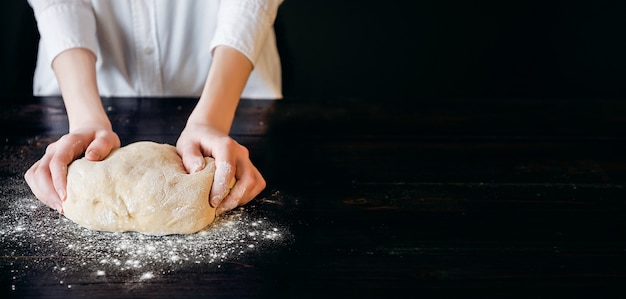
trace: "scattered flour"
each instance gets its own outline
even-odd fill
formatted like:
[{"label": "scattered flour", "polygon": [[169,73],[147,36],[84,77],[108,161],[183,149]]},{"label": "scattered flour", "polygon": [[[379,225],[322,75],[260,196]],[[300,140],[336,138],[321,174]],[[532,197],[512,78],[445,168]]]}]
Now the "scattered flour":
[{"label": "scattered flour", "polygon": [[[95,277],[126,277],[133,281],[144,281],[172,273],[189,266],[195,265],[220,267],[220,263],[234,262],[248,254],[254,254],[273,247],[282,246],[290,242],[291,238],[287,225],[274,222],[270,217],[262,216],[254,202],[245,207],[236,209],[218,218],[210,225],[196,234],[186,235],[151,236],[138,233],[116,233],[92,231],[79,226],[41,203],[32,196],[23,180],[2,178],[0,182],[4,186],[0,195],[0,255],[5,257],[18,256],[33,257],[27,262],[16,263],[11,270],[13,282],[12,289],[19,285],[20,279],[27,279],[28,264],[34,266],[42,260],[57,265],[50,268],[59,279],[61,285],[64,285],[64,278],[77,273],[91,273]],[[265,202],[276,202],[270,198]]]}]

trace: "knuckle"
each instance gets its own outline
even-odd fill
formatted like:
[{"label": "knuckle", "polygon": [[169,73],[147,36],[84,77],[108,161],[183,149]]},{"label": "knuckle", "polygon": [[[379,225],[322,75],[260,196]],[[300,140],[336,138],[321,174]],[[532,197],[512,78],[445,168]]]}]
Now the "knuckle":
[{"label": "knuckle", "polygon": [[249,190],[263,190],[266,186],[266,182],[265,180],[262,176],[258,175],[252,175],[246,179],[244,184],[246,189]]},{"label": "knuckle", "polygon": [[233,139],[229,137],[225,137],[221,139],[221,142],[224,147],[229,149],[236,148],[239,144]]},{"label": "knuckle", "polygon": [[65,165],[72,161],[73,159],[73,151],[57,151],[51,159],[49,163],[49,167],[59,168],[62,166],[60,165]]},{"label": "knuckle", "polygon": [[260,177],[258,181],[258,186],[260,190],[262,190],[266,188],[267,184],[266,180],[262,177]]},{"label": "knuckle", "polygon": [[81,141],[81,139],[75,134],[70,134],[72,133],[64,135],[54,144],[71,145],[82,142]]},{"label": "knuckle", "polygon": [[120,142],[121,143],[117,134],[112,131],[105,131],[105,134],[103,139],[102,137],[103,143],[104,141],[107,145],[108,146],[112,147],[116,147],[120,146]]},{"label": "knuckle", "polygon": [[245,186],[243,186],[245,190],[250,190],[254,188],[254,187],[258,185],[258,183],[254,178],[250,178],[246,180],[245,181],[243,184]]},{"label": "knuckle", "polygon": [[239,151],[242,156],[249,157],[249,151],[246,147],[239,145]]},{"label": "knuckle", "polygon": [[28,179],[33,179],[37,177],[41,174],[41,165],[37,165],[39,166],[34,166],[29,169],[25,174],[25,177]]},{"label": "knuckle", "polygon": [[60,139],[56,142],[51,143],[46,146],[45,154],[49,154],[54,153],[58,142],[61,142],[61,139]]},{"label": "knuckle", "polygon": [[52,160],[50,164],[50,168],[53,173],[62,172],[63,172],[67,169],[67,165],[63,162],[59,160]]},{"label": "knuckle", "polygon": [[33,176],[33,172],[32,168],[28,170],[24,175],[24,179],[25,179],[27,183],[31,181]]}]

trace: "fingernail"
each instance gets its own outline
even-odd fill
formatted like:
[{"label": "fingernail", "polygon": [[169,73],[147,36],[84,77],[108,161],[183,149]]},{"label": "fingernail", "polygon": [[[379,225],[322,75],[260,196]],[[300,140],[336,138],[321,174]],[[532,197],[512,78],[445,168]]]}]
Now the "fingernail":
[{"label": "fingernail", "polygon": [[195,173],[198,172],[203,169],[204,165],[204,160],[198,160],[192,165],[191,169],[191,173]]},{"label": "fingernail", "polygon": [[65,190],[59,189],[58,188],[57,192],[62,202],[66,200],[66,194]]},{"label": "fingernail", "polygon": [[59,213],[63,213],[63,211],[62,204],[57,202],[55,203],[54,204],[54,209],[58,211]]},{"label": "fingernail", "polygon": [[98,160],[100,159],[100,155],[95,151],[94,150],[90,150],[86,155],[91,160]]},{"label": "fingernail", "polygon": [[231,201],[227,201],[222,204],[222,205],[218,207],[217,213],[220,214],[233,209],[237,206],[237,202]]},{"label": "fingernail", "polygon": [[216,197],[211,198],[210,202],[212,206],[217,207],[218,207],[221,201],[221,200],[220,196],[214,196]]},{"label": "fingernail", "polygon": [[228,188],[224,190],[223,191],[221,195],[214,196],[211,200],[212,205],[216,207],[219,206],[222,200],[227,197],[230,192],[230,190],[232,189]]}]

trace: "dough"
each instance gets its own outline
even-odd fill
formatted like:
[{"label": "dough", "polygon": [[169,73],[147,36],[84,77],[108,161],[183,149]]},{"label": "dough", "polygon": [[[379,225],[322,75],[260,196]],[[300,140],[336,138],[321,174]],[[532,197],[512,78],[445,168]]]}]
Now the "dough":
[{"label": "dough", "polygon": [[215,171],[215,164],[212,158],[206,158],[206,165],[203,170],[193,174],[187,173],[174,146],[145,141],[130,144],[113,151],[105,160],[97,162],[90,161],[84,158],[75,161],[68,167],[67,186],[67,198],[63,205],[64,215],[79,225],[94,230],[119,232],[126,231],[135,231],[151,235],[184,234],[195,233],[210,224],[215,219],[215,209],[209,205],[209,195]]}]

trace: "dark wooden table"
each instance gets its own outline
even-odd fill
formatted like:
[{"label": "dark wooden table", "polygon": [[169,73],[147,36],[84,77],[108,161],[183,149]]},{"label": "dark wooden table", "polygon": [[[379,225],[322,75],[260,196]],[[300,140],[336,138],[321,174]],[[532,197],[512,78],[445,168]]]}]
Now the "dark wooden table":
[{"label": "dark wooden table", "polygon": [[[250,149],[252,159],[268,181],[268,187],[252,204],[232,213],[244,218],[238,225],[256,225],[261,219],[282,236],[272,242],[258,241],[256,249],[212,261],[205,259],[170,266],[166,263],[148,277],[138,277],[145,270],[99,270],[93,255],[114,250],[100,247],[118,236],[81,231],[36,202],[21,177],[27,168],[42,155],[46,145],[67,131],[67,121],[60,98],[2,98],[0,105],[0,144],[1,222],[0,288],[3,297],[111,297],[356,298],[480,297],[485,298],[626,298],[626,100],[521,100],[479,99],[433,100],[286,99],[281,101],[241,101],[231,135]],[[174,144],[195,102],[191,99],[150,99],[104,99],[104,104],[124,145],[142,139]],[[165,242],[184,238],[140,240],[140,236],[125,234],[123,239],[140,242]],[[84,252],[65,245],[72,238],[87,248]],[[188,243],[211,249],[210,239]],[[219,250],[229,251],[222,235]]]}]

